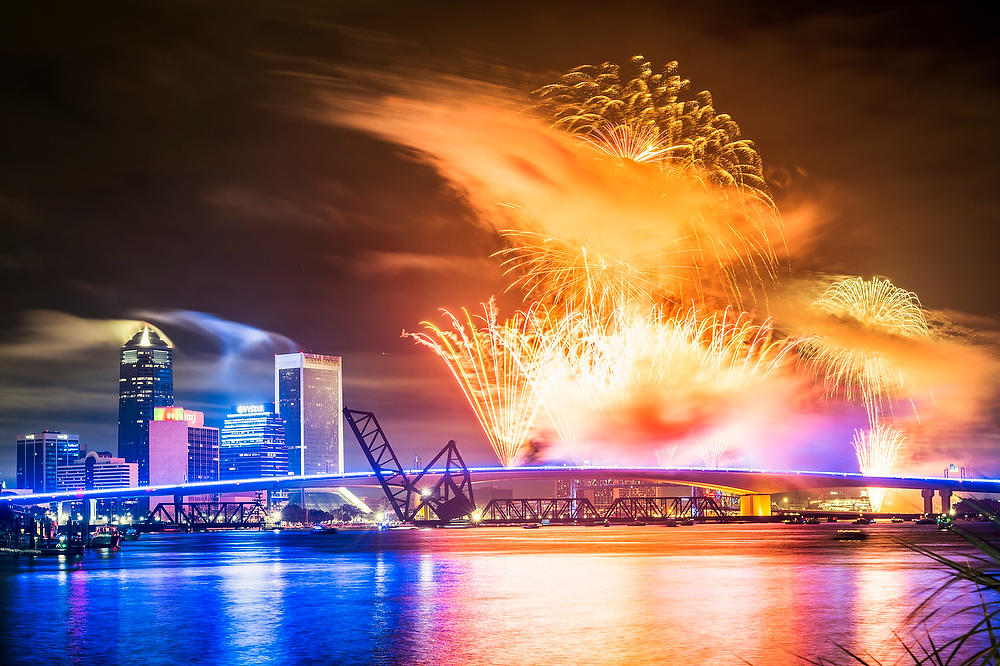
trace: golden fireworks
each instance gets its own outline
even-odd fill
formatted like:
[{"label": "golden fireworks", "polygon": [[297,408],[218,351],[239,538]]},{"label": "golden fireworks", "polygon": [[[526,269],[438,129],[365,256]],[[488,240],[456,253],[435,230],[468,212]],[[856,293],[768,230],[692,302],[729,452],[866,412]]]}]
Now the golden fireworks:
[{"label": "golden fireworks", "polygon": [[596,251],[587,244],[572,244],[564,240],[526,231],[507,230],[500,233],[511,245],[494,253],[509,280],[507,290],[520,290],[524,295],[525,300],[557,305],[566,312],[586,314],[589,320],[604,320],[627,305],[637,304],[649,308],[658,301],[658,284],[663,281],[662,275],[672,269],[652,257],[639,264],[626,262]]},{"label": "golden fireworks", "polygon": [[[852,442],[857,458],[860,472],[867,476],[887,476],[892,473],[897,456],[906,438],[905,433],[891,425],[872,421],[868,431],[860,429],[855,430]],[[881,510],[886,490],[878,488],[868,488],[868,494],[873,510],[877,512]]]},{"label": "golden fireworks", "polygon": [[[899,430],[878,422],[882,403],[903,394],[905,378],[883,346],[870,340],[910,340],[928,337],[927,322],[917,297],[884,279],[849,278],[830,285],[810,308],[827,326],[806,339],[779,337],[770,319],[743,311],[761,287],[778,277],[781,219],[764,178],[761,157],[732,118],[715,110],[710,92],[684,96],[690,84],[671,61],[659,72],[644,57],[636,56],[624,67],[609,63],[580,66],[535,92],[537,110],[561,129],[595,150],[596,172],[639,201],[623,200],[624,219],[635,221],[618,233],[614,209],[595,206],[600,224],[592,224],[588,197],[579,197],[565,207],[539,206],[536,218],[516,222],[520,229],[500,231],[507,246],[494,254],[508,280],[507,291],[521,291],[527,308],[501,323],[493,300],[483,306],[482,316],[444,312],[451,325],[449,331],[424,321],[425,332],[407,334],[442,357],[473,410],[502,465],[517,465],[522,448],[535,430],[553,429],[570,457],[581,463],[602,440],[600,424],[639,398],[715,403],[718,414],[663,414],[666,404],[651,406],[651,419],[680,426],[650,445],[661,462],[672,462],[680,442],[693,443],[707,466],[718,467],[731,449],[735,409],[746,395],[767,389],[763,381],[788,368],[795,349],[824,383],[827,395],[863,402],[872,426],[856,432],[853,443],[863,474],[888,474],[906,437]],[[883,498],[871,490],[873,506]]]},{"label": "golden fireworks", "polygon": [[498,323],[495,303],[492,299],[483,305],[483,315],[476,318],[482,323],[478,326],[468,311],[462,308],[462,320],[446,310],[441,310],[451,324],[451,330],[444,330],[427,320],[421,323],[428,332],[404,333],[437,353],[445,362],[470,404],[501,464],[506,467],[516,464],[520,450],[526,439],[538,406],[533,387],[522,371],[525,361],[533,355],[534,336],[529,333],[530,319],[521,313],[510,319]]},{"label": "golden fireworks", "polygon": [[783,243],[780,216],[764,179],[762,162],[751,141],[741,137],[740,129],[730,116],[714,112],[711,94],[705,91],[686,101],[679,98],[690,82],[677,75],[677,62],[669,62],[661,72],[655,74],[652,65],[641,56],[633,57],[627,74],[617,64],[586,65],[575,68],[556,82],[534,91],[539,111],[553,119],[553,126],[577,136],[604,154],[623,161],[657,164],[666,179],[683,182],[685,187],[707,197],[684,236],[698,280],[718,278],[723,291],[739,305],[753,297],[754,287],[775,279],[780,261],[773,243]]},{"label": "golden fireworks", "polygon": [[870,280],[857,277],[832,283],[812,305],[814,311],[833,319],[836,325],[830,333],[812,336],[803,347],[804,354],[817,373],[822,375],[829,395],[842,394],[848,400],[860,399],[874,418],[883,401],[899,395],[905,386],[903,373],[886,354],[885,346],[866,347],[856,339],[859,334],[869,337],[873,334],[890,342],[894,339],[910,340],[928,337],[927,321],[916,294],[897,287],[887,279],[877,277]]},{"label": "golden fireworks", "polygon": [[606,123],[581,136],[584,142],[604,154],[619,160],[641,163],[658,163],[670,153],[672,147],[663,145],[657,129],[650,125],[639,125],[635,127],[630,125]]},{"label": "golden fireworks", "polygon": [[751,191],[771,208],[775,208],[765,181],[762,162],[751,141],[741,136],[740,128],[729,115],[716,113],[711,94],[704,90],[686,101],[679,98],[691,83],[679,75],[677,61],[668,62],[661,72],[654,72],[653,65],[640,54],[631,59],[627,73],[617,64],[606,62],[599,65],[582,65],[565,74],[556,82],[539,88],[535,93],[539,110],[552,118],[554,126],[570,133],[589,137],[597,143],[608,146],[607,136],[612,132],[610,146],[620,142],[612,133],[630,134],[626,143],[633,143],[640,153],[654,153],[659,161],[707,173],[714,184],[742,188]]},{"label": "golden fireworks", "polygon": [[719,468],[720,464],[729,448],[731,440],[731,433],[729,429],[726,429],[714,432],[705,437],[695,439],[696,446],[707,468]]}]

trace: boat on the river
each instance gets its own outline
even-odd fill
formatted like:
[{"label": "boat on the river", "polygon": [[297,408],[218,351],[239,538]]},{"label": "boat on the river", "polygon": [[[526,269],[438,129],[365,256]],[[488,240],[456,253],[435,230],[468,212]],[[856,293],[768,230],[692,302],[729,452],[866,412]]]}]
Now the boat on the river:
[{"label": "boat on the river", "polygon": [[310,533],[324,535],[337,534],[338,532],[337,528],[320,524],[316,524],[312,529]]},{"label": "boat on the river", "polygon": [[76,540],[72,541],[68,540],[66,535],[61,535],[56,539],[45,539],[40,542],[38,546],[39,553],[42,555],[81,555],[84,549],[82,542]]},{"label": "boat on the river", "polygon": [[837,540],[848,541],[853,541],[864,540],[868,538],[868,534],[860,530],[848,530],[844,529],[842,530],[837,530],[835,537]]},{"label": "boat on the river", "polygon": [[525,523],[520,526],[524,529],[537,529],[541,527],[541,525],[537,523]]},{"label": "boat on the river", "polygon": [[646,522],[638,520],[633,520],[628,523],[628,526],[638,526],[636,527],[646,526],[647,524]]},{"label": "boat on the river", "polygon": [[121,543],[121,536],[118,531],[114,526],[106,525],[97,527],[90,540],[90,547],[96,549],[116,549],[120,547]]}]

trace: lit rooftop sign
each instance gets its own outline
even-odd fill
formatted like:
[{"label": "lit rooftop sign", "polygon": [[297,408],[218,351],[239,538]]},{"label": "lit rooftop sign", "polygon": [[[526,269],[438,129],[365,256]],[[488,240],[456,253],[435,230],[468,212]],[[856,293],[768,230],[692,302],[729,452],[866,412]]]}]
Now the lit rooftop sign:
[{"label": "lit rooftop sign", "polygon": [[236,414],[252,414],[265,413],[265,406],[262,404],[252,404],[250,405],[240,405],[236,406]]}]

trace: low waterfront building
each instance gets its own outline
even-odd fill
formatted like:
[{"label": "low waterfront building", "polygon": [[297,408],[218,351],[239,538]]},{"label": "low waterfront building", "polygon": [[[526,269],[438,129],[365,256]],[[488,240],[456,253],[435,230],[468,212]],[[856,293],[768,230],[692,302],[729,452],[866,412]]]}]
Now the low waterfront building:
[{"label": "low waterfront building", "polygon": [[138,464],[134,462],[126,462],[124,458],[115,457],[109,452],[101,452],[91,451],[83,458],[69,465],[59,467],[57,474],[58,491],[98,490],[137,486],[138,482]]}]

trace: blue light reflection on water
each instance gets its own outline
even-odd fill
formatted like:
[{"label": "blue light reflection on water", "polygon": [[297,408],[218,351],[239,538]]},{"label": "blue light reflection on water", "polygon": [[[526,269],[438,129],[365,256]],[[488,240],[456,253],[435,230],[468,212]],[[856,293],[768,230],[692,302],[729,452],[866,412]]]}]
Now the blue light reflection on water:
[{"label": "blue light reflection on water", "polygon": [[956,536],[910,525],[875,525],[867,542],[838,542],[831,539],[837,526],[703,526],[674,528],[647,527],[442,530],[324,535],[260,532],[148,535],[115,553],[91,552],[75,564],[56,559],[0,560],[0,637],[5,663],[174,663],[205,664],[312,663],[639,663],[657,660],[678,664],[719,663],[794,663],[791,654],[837,656],[834,641],[890,662],[903,651],[890,632],[904,627],[907,614],[941,578],[922,557],[897,543],[900,536],[948,549],[958,547]]}]

